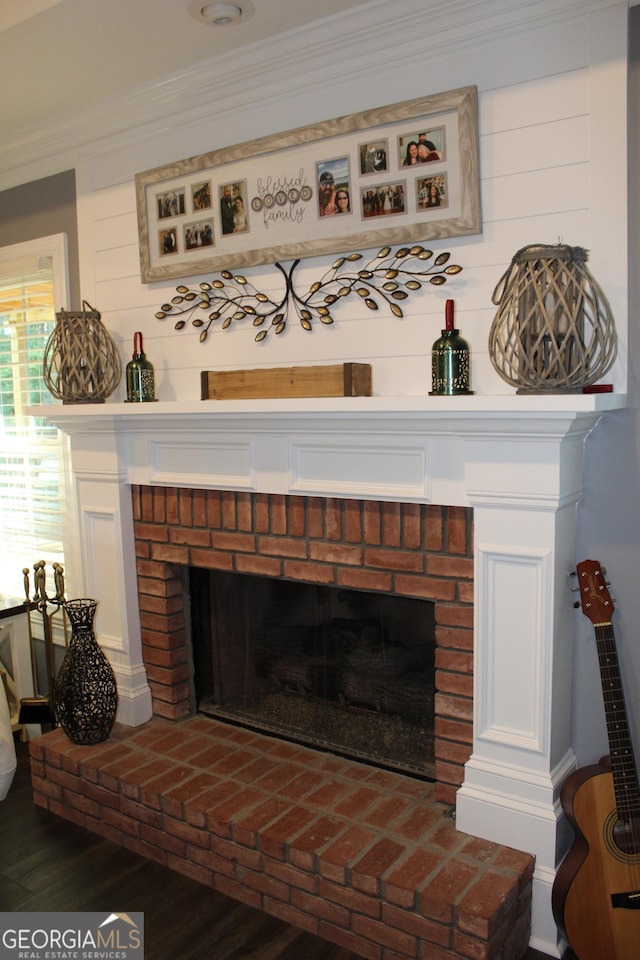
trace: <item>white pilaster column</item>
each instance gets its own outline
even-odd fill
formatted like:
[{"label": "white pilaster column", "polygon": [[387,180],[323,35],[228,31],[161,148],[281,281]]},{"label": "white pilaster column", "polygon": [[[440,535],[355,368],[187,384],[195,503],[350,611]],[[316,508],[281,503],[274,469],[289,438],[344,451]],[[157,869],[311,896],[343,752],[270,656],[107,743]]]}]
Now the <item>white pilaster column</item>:
[{"label": "white pilaster column", "polygon": [[112,429],[97,429],[94,423],[90,431],[75,430],[71,435],[72,465],[76,491],[81,563],[79,572],[85,593],[99,602],[96,624],[97,638],[113,666],[118,688],[118,721],[134,727],[148,720],[152,713],[151,695],[143,662],[137,594],[135,547],[130,485],[126,482],[126,468],[122,465],[119,447],[122,441]]},{"label": "white pilaster column", "polygon": [[533,945],[554,957],[562,955],[551,907],[551,894],[556,868],[570,841],[570,831],[559,805],[559,787],[576,764],[571,745],[571,705],[573,618],[569,576],[575,566],[575,515],[582,488],[582,447],[587,426],[550,424],[526,441],[507,435],[465,442],[466,490],[474,507],[475,549],[474,725],[473,751],[457,801],[457,826],[462,830],[536,855],[533,889]]}]

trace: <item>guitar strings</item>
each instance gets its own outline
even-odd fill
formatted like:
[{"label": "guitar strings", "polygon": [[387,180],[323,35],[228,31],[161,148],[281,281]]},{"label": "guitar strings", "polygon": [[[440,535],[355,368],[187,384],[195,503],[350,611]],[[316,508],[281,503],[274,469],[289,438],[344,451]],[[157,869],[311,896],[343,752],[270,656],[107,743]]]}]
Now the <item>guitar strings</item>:
[{"label": "guitar strings", "polygon": [[625,859],[629,876],[629,888],[627,893],[640,893],[640,788],[626,713],[623,689],[612,624],[595,625],[603,695],[605,706],[616,807],[617,818],[613,826],[613,842]]}]

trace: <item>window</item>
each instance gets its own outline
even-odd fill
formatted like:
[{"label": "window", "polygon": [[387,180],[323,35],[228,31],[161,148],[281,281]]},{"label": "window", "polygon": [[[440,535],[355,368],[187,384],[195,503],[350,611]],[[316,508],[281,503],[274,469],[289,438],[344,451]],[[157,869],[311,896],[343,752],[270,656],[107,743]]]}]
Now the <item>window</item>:
[{"label": "window", "polygon": [[47,419],[30,417],[27,410],[31,405],[55,403],[42,379],[42,358],[47,341],[55,325],[55,312],[68,304],[66,239],[63,234],[0,248],[0,593],[24,597],[22,568],[29,567],[33,594],[33,564],[38,560],[64,563],[65,528],[68,524],[68,441]]}]

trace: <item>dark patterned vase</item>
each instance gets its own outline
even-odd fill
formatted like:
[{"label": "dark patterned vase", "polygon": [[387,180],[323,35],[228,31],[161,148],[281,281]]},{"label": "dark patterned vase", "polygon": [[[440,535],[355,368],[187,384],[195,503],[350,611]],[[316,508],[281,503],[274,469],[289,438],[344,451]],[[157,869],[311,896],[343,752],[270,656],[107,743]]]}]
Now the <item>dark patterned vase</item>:
[{"label": "dark patterned vase", "polygon": [[71,625],[71,639],[54,686],[54,709],[57,722],[72,742],[85,745],[99,743],[108,739],[115,720],[117,705],[117,687],[112,667],[96,641],[93,624],[98,602],[91,599],[75,599],[63,603]]}]

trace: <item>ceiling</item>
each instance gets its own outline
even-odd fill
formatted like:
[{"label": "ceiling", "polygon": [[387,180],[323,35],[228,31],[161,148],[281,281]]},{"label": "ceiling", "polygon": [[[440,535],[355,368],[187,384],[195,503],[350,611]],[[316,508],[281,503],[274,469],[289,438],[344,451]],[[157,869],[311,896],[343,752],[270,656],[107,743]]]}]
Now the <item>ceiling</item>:
[{"label": "ceiling", "polygon": [[211,0],[0,0],[0,128],[3,137],[59,114],[78,109],[88,109],[101,100],[140,84],[147,84],[220,54],[238,50],[242,57],[242,48],[363,5],[363,0],[250,0],[234,0],[247,9],[239,21],[220,28],[204,24],[196,12]]}]

